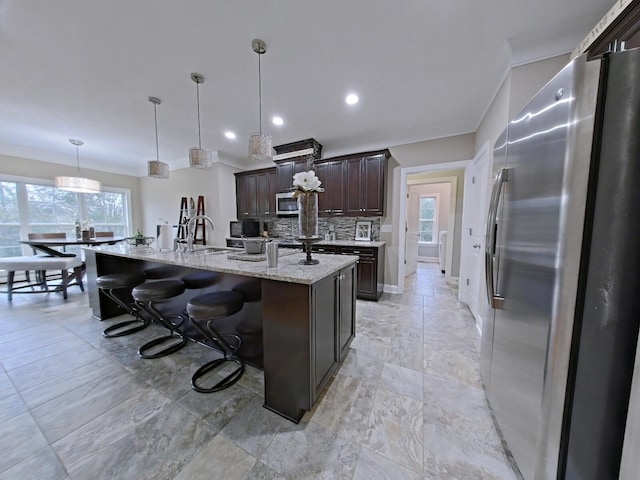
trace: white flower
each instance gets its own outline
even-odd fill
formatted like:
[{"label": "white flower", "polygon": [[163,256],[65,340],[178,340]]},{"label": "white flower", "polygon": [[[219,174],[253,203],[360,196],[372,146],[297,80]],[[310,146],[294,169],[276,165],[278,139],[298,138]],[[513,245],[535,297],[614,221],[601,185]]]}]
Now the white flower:
[{"label": "white flower", "polygon": [[304,192],[322,192],[325,190],[321,186],[321,182],[316,176],[314,171],[312,170],[306,172],[302,172],[298,173],[293,176],[293,186],[296,190]]}]

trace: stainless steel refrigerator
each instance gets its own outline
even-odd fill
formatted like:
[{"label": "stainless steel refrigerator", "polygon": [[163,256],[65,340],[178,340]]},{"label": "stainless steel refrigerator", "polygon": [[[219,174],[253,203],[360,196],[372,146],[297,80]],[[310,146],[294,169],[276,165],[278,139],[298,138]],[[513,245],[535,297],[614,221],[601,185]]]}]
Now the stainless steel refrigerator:
[{"label": "stainless steel refrigerator", "polygon": [[522,476],[527,480],[548,479],[612,480],[618,478],[640,318],[640,49],[609,54],[592,62],[578,56],[547,84],[509,124],[495,145],[494,160],[495,179],[487,225],[486,264],[487,293],[490,311],[482,328],[481,371],[489,403],[499,428]]}]

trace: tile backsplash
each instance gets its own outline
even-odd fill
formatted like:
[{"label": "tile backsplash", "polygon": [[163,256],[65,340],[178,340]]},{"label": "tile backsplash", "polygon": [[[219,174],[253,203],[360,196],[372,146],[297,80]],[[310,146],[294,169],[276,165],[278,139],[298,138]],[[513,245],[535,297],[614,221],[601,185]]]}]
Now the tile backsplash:
[{"label": "tile backsplash", "polygon": [[[332,229],[335,233],[336,240],[354,240],[355,236],[355,226],[357,221],[371,221],[371,241],[378,241],[380,238],[380,229],[381,219],[376,217],[357,218],[355,217],[333,217],[331,218],[319,218],[318,225],[318,233],[322,237]],[[293,238],[297,238],[298,234],[298,218],[296,216],[287,218],[257,218],[261,223],[261,228],[268,230],[271,237]]]}]

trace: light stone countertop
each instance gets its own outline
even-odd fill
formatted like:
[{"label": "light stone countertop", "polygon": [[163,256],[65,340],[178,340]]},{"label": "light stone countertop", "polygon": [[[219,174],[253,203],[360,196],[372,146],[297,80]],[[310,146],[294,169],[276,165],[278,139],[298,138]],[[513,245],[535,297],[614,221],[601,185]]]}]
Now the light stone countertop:
[{"label": "light stone countertop", "polygon": [[[359,247],[379,247],[383,246],[387,243],[383,241],[366,241],[344,240],[319,240],[313,243],[314,245],[325,246],[336,246]],[[295,240],[284,239],[283,245],[284,244],[296,244],[303,245],[299,241]],[[283,239],[272,239],[275,241],[279,241],[279,244]]]},{"label": "light stone countertop", "polygon": [[159,252],[151,247],[136,247],[123,244],[97,247],[84,247],[85,250],[122,257],[182,266],[186,267],[274,280],[310,285],[356,262],[359,257],[355,255],[312,254],[312,258],[320,260],[318,265],[300,265],[299,261],[306,259],[306,254],[301,253],[285,256],[279,258],[277,267],[268,267],[266,261],[255,262],[227,259],[229,252],[206,254],[201,251],[210,248],[221,248],[237,253],[245,250],[223,247],[197,246],[196,253]]}]

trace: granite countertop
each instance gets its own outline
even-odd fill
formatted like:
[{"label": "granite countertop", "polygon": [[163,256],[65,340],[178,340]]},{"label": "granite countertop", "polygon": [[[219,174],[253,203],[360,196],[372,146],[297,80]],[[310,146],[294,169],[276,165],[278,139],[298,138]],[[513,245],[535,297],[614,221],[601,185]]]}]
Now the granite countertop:
[{"label": "granite countertop", "polygon": [[[196,253],[159,252],[151,247],[137,247],[124,244],[117,244],[112,246],[90,247],[83,248],[93,252],[135,259],[182,266],[186,267],[281,281],[310,285],[358,261],[358,255],[313,255],[313,259],[317,259],[321,262],[316,265],[299,265],[300,261],[306,258],[305,254],[297,253],[279,258],[278,267],[268,267],[266,260],[255,262],[229,259],[227,255],[242,253],[243,249],[223,247],[207,247],[197,246]],[[204,253],[205,250],[214,248],[224,250],[213,253]]]},{"label": "granite countertop", "polygon": [[[320,240],[314,243],[314,245],[329,246],[336,246],[359,247],[380,247],[385,245],[385,242],[381,241],[366,241],[344,240]],[[302,248],[302,243],[295,239],[282,239],[274,238],[273,240],[286,245],[298,245]]]}]

